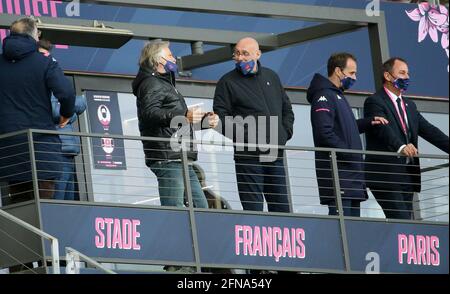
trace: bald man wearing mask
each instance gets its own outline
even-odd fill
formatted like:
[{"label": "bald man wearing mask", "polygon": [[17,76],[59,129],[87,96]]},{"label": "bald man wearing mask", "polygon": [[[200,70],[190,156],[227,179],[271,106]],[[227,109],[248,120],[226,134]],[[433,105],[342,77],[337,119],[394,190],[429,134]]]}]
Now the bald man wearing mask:
[{"label": "bald man wearing mask", "polygon": [[235,63],[235,69],[224,75],[218,83],[215,93],[213,110],[220,117],[222,134],[231,139],[236,143],[253,144],[258,144],[258,147],[239,144],[235,146],[235,166],[240,199],[244,210],[263,211],[265,198],[268,210],[274,212],[291,212],[288,198],[283,149],[275,148],[271,145],[284,146],[293,134],[294,115],[290,101],[277,74],[272,70],[262,66],[260,60],[262,53],[256,40],[252,38],[244,38],[238,42],[234,49],[233,56]]}]

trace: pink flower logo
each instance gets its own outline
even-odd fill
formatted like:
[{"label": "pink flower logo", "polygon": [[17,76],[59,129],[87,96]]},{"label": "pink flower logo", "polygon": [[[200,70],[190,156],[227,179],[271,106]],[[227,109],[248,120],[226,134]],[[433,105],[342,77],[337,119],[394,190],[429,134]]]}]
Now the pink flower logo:
[{"label": "pink flower logo", "polygon": [[439,11],[436,6],[433,6],[426,2],[422,2],[417,6],[420,7],[410,11],[406,11],[407,15],[413,20],[419,23],[418,42],[421,42],[429,35],[433,42],[438,43],[438,27],[441,32],[446,23],[448,33],[448,12],[444,5],[440,5]]},{"label": "pink flower logo", "polygon": [[418,8],[406,12],[410,19],[414,21],[419,22],[418,37],[418,41],[419,43],[425,40],[428,35],[434,43],[438,43],[439,39],[439,32],[443,33],[442,34],[441,39],[441,47],[445,50],[448,58],[449,36],[449,18],[448,9],[443,5],[435,6],[425,2],[418,4]]},{"label": "pink flower logo", "polygon": [[443,4],[442,6],[441,4],[440,9],[441,14],[446,15],[446,21],[442,25],[437,27],[438,31],[442,32],[441,44],[443,49],[445,49],[449,47],[449,17],[448,10]]}]

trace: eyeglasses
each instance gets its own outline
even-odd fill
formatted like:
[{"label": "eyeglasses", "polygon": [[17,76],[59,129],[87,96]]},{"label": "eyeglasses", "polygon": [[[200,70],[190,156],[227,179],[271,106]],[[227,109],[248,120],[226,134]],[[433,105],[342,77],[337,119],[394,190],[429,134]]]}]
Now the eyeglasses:
[{"label": "eyeglasses", "polygon": [[166,61],[168,61],[172,62],[170,59],[171,56],[175,61],[175,63],[176,63],[178,59],[177,56],[169,55],[168,54],[168,58],[162,57],[160,57]]},{"label": "eyeglasses", "polygon": [[233,52],[232,57],[235,58],[242,56],[246,58],[247,58],[251,55],[250,53],[246,51],[240,52],[236,50],[236,51]]}]

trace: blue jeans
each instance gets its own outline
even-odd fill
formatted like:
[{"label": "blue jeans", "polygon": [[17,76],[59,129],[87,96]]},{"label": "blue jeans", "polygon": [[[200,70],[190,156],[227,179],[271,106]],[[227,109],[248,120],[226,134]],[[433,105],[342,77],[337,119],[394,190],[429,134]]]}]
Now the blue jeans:
[{"label": "blue jeans", "polygon": [[[184,207],[184,198],[185,188],[183,174],[183,167],[181,162],[156,162],[151,165],[150,168],[157,177],[160,197],[161,206],[171,206]],[[207,201],[200,184],[197,176],[191,165],[189,165],[189,175],[192,192],[194,207],[199,208],[208,208]]]},{"label": "blue jeans", "polygon": [[61,175],[55,182],[55,188],[54,199],[61,200],[74,200],[75,192],[75,185],[74,181],[75,177],[75,162],[74,157],[70,156],[62,156],[63,159],[62,164],[62,171]]},{"label": "blue jeans", "polygon": [[240,199],[244,210],[257,211],[263,211],[264,203],[264,197],[267,202],[268,211],[273,212],[290,212],[290,208],[287,188],[286,173],[283,159],[279,159],[273,162],[260,162],[259,159],[242,159],[236,158],[235,161],[236,174]]}]

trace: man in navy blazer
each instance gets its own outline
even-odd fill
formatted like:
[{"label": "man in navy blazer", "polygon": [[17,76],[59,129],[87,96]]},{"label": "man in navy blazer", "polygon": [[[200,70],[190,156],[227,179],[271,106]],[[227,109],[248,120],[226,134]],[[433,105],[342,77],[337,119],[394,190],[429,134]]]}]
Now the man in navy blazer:
[{"label": "man in navy blazer", "polygon": [[384,212],[387,218],[408,219],[413,219],[413,193],[421,191],[421,183],[419,158],[415,157],[418,153],[418,136],[420,136],[446,153],[449,151],[449,139],[447,135],[431,124],[420,114],[414,102],[403,95],[409,85],[409,69],[406,61],[398,57],[390,59],[384,63],[382,69],[384,86],[373,95],[367,98],[364,105],[364,117],[382,116],[389,120],[390,124],[371,129],[366,133],[367,149],[372,150],[398,153],[405,156],[386,156],[370,155],[366,156],[366,175],[367,185],[371,190]]}]

